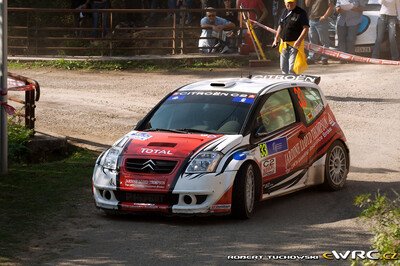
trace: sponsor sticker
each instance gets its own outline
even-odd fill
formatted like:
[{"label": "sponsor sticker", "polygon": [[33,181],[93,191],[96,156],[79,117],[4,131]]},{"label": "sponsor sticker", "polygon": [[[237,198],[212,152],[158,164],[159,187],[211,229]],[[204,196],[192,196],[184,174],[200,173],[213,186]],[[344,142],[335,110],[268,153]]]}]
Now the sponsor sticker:
[{"label": "sponsor sticker", "polygon": [[132,139],[136,139],[139,140],[144,141],[151,138],[153,136],[146,132],[134,132],[130,135]]},{"label": "sponsor sticker", "polygon": [[166,186],[166,181],[162,179],[161,180],[141,179],[126,179],[125,182],[125,186],[130,187],[140,188],[151,189],[164,189]]},{"label": "sponsor sticker", "polygon": [[202,137],[211,138],[215,138],[218,136],[214,135],[206,134],[201,134]]},{"label": "sponsor sticker", "polygon": [[288,150],[288,146],[287,139],[286,137],[282,137],[277,139],[269,141],[265,143],[262,143],[259,145],[260,149],[260,153],[261,157],[267,157],[267,156],[275,154]]},{"label": "sponsor sticker", "polygon": [[276,173],[276,158],[271,158],[262,162],[262,176],[267,176],[272,175]]},{"label": "sponsor sticker", "polygon": [[307,107],[307,102],[303,92],[300,87],[295,87],[294,89],[294,93],[296,94],[298,99],[299,105],[303,108]]},{"label": "sponsor sticker", "polygon": [[231,100],[234,102],[240,103],[251,104],[254,102],[254,98],[239,97],[235,97]]},{"label": "sponsor sticker", "polygon": [[211,208],[211,210],[227,210],[231,209],[231,204],[215,204],[217,205],[212,205]]},{"label": "sponsor sticker", "polygon": [[269,156],[270,155],[275,154],[288,150],[288,146],[287,139],[286,137],[282,137],[271,141],[269,141],[266,143]]},{"label": "sponsor sticker", "polygon": [[260,149],[260,153],[261,157],[266,157],[268,156],[268,152],[266,143],[262,143],[259,145]]},{"label": "sponsor sticker", "polygon": [[186,97],[183,95],[173,95],[171,96],[167,99],[168,101],[173,100],[182,100]]},{"label": "sponsor sticker", "polygon": [[173,155],[173,154],[170,150],[156,149],[145,148],[141,148],[141,153],[145,154],[149,154],[166,155]]},{"label": "sponsor sticker", "polygon": [[241,161],[239,160],[243,160],[246,159],[247,155],[243,152],[237,152],[233,155],[233,159]]}]

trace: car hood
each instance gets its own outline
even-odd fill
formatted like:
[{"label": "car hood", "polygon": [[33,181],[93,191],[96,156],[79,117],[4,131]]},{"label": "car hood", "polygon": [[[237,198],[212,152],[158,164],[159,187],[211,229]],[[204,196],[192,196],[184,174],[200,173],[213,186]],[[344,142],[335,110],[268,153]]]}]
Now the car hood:
[{"label": "car hood", "polygon": [[224,135],[202,134],[184,134],[168,132],[150,132],[132,131],[126,135],[129,139],[125,146],[124,153],[125,155],[145,157],[164,157],[185,158],[192,154],[196,150],[202,146],[204,146],[222,137]]}]

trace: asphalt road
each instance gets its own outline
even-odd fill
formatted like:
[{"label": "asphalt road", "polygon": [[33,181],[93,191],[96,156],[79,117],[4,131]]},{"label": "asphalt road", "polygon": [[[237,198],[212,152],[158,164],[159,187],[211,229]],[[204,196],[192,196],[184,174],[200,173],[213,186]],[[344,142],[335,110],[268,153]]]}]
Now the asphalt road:
[{"label": "asphalt road", "polygon": [[[41,239],[33,240],[30,251],[19,256],[23,263],[43,263],[63,265],[80,264],[172,264],[176,265],[199,264],[224,264],[237,262],[228,260],[228,256],[243,255],[296,255],[321,256],[323,252],[354,250],[370,250],[370,234],[364,221],[357,218],[361,210],[352,205],[354,197],[362,193],[389,192],[393,189],[400,191],[400,93],[398,85],[400,81],[400,68],[395,66],[384,66],[349,64],[344,65],[333,64],[326,66],[312,65],[307,73],[322,76],[321,86],[336,116],[348,139],[351,151],[351,170],[344,190],[332,193],[313,188],[260,203],[253,218],[249,220],[236,220],[229,217],[167,217],[152,215],[110,218],[94,208],[89,187],[84,201],[77,203],[78,214],[64,221],[55,229],[44,234]],[[204,78],[236,76],[250,71],[254,74],[278,73],[276,68],[263,68],[251,70],[184,71],[171,73],[103,72],[90,72],[43,70],[25,70],[17,72],[39,80],[42,87],[42,98],[38,105],[38,130],[50,131],[84,140],[94,146],[101,147],[111,143],[124,133],[160,99],[168,92],[181,85]],[[295,264],[327,264],[326,259],[320,257],[319,261],[289,262]],[[256,264],[288,264],[288,261],[250,261]],[[350,265],[345,260],[328,263]]]}]

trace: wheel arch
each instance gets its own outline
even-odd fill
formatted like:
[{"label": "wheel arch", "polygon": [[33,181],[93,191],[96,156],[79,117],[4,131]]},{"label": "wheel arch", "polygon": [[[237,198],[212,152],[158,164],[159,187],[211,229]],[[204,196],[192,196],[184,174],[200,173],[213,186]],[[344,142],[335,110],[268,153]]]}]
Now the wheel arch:
[{"label": "wheel arch", "polygon": [[[250,164],[252,165],[255,173],[256,178],[255,183],[256,181],[255,187],[256,185],[256,193],[255,197],[256,201],[260,201],[262,194],[262,179],[260,167],[258,166],[257,162],[251,159],[249,159],[242,163],[238,170],[240,170],[244,167]],[[239,176],[237,175],[234,177],[236,178]]]}]

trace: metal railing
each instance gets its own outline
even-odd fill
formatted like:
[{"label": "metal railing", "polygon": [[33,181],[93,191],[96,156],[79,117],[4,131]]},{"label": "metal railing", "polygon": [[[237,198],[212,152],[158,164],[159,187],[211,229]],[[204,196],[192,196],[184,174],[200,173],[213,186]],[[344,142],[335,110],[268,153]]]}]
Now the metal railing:
[{"label": "metal railing", "polygon": [[34,130],[35,126],[36,117],[35,116],[36,101],[39,101],[40,95],[40,87],[38,82],[32,79],[22,76],[8,72],[8,77],[20,83],[19,85],[7,88],[10,91],[14,91],[25,92],[25,100],[22,100],[18,97],[9,96],[7,100],[23,105],[24,113],[22,114],[16,114],[23,117],[24,117],[25,123],[26,128]]},{"label": "metal railing", "polygon": [[[70,55],[127,56],[147,54],[180,54],[198,52],[198,42],[201,32],[200,19],[196,26],[189,26],[184,24],[181,18],[187,12],[194,14],[204,14],[206,10],[200,9],[85,9],[80,10],[74,9],[15,8],[9,8],[9,24],[8,47],[10,55],[46,55],[59,56]],[[158,20],[156,25],[139,27],[123,24],[123,17],[129,14],[136,16],[146,14],[172,14],[172,20]],[[96,14],[100,22],[97,27],[93,27],[93,18],[86,19],[79,27],[76,21],[80,19],[80,14]],[[254,12],[250,9],[216,9],[217,13],[226,11],[239,12]],[[235,36],[237,44],[241,42],[241,34]],[[237,29],[241,32],[238,24]]]}]

